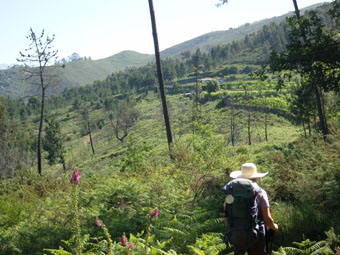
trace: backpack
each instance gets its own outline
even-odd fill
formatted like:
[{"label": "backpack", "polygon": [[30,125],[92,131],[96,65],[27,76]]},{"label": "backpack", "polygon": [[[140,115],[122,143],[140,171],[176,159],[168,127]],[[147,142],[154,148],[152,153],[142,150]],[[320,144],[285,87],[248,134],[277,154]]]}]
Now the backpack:
[{"label": "backpack", "polygon": [[227,219],[228,226],[227,233],[227,237],[230,236],[230,232],[233,230],[238,230],[243,229],[248,231],[251,238],[248,239],[248,246],[253,240],[255,236],[255,239],[260,229],[259,225],[260,221],[258,218],[258,213],[257,202],[256,198],[261,190],[256,190],[251,180],[241,178],[237,178],[229,182],[223,189],[226,194],[225,207],[226,205],[225,212]]}]

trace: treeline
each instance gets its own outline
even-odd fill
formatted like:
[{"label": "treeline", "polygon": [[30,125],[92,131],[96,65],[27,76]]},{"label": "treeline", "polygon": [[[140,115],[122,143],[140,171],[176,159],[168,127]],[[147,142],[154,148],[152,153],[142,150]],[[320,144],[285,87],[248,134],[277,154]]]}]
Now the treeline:
[{"label": "treeline", "polygon": [[[26,130],[19,127],[22,125],[18,125],[14,121],[10,121],[7,114],[6,106],[4,100],[0,96],[0,163],[0,180],[5,177],[12,177],[15,170],[20,169],[26,165],[30,165],[33,161],[32,155],[35,145],[32,134],[29,130]],[[6,102],[12,102],[11,100]]]},{"label": "treeline", "polygon": [[[200,77],[204,75],[208,77],[220,76],[224,76],[232,74],[248,74],[254,71],[253,65],[264,64],[268,59],[271,52],[284,50],[289,38],[288,31],[288,25],[285,21],[279,24],[273,23],[263,26],[263,28],[257,32],[246,36],[243,40],[236,41],[223,45],[213,46],[209,52],[203,52],[198,48],[193,54],[189,51],[183,52],[180,58],[169,58],[162,60],[162,64],[165,81],[168,83],[189,77],[197,78],[196,73],[198,70]],[[67,89],[57,99],[54,95],[49,99],[55,106],[64,105],[64,100],[71,102],[75,100],[94,101],[99,101],[108,96],[122,94],[128,94],[135,93],[139,94],[147,93],[151,90],[157,90],[157,82],[156,69],[155,64],[151,63],[142,67],[129,69],[111,74],[105,80],[99,81],[95,81],[93,84],[82,87]],[[331,25],[333,21],[326,12],[329,8],[328,3],[316,9],[318,15],[326,25]],[[13,104],[6,100],[11,105],[7,107],[10,116],[16,115],[25,116],[24,109],[14,110]],[[225,63],[232,64],[248,64],[249,66],[240,70],[235,66],[224,67]],[[28,115],[33,108],[31,104],[27,111]],[[19,100],[18,105],[23,106],[22,101]],[[37,99],[30,99],[31,101]]]}]

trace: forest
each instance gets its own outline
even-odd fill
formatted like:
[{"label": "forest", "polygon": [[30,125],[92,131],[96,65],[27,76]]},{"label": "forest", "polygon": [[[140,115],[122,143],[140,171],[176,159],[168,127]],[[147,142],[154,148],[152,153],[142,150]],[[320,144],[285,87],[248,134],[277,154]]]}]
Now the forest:
[{"label": "forest", "polygon": [[[340,3],[334,0],[300,16],[295,14],[280,24],[272,23],[238,41],[211,47],[210,51],[184,51],[179,57],[162,59],[167,108],[170,125],[166,130],[164,111],[155,62],[113,73],[104,79],[85,86],[66,89],[59,94],[51,95],[47,91],[58,85],[58,67],[43,63],[43,68],[30,68],[25,71],[41,93],[24,98],[0,97],[0,254],[199,254],[233,254],[231,246],[225,240],[226,229],[223,224],[223,203],[226,195],[220,189],[231,180],[229,174],[246,162],[254,162],[260,172],[270,172],[258,182],[268,193],[273,217],[280,227],[274,237],[272,254],[340,254],[340,96],[340,37]],[[44,34],[36,35],[31,29],[30,38],[47,45],[53,44],[53,38],[45,39]],[[23,62],[33,57],[21,52]],[[42,77],[46,83],[37,83],[35,79]],[[44,61],[57,53],[50,51]],[[169,142],[169,130],[172,138]]]}]

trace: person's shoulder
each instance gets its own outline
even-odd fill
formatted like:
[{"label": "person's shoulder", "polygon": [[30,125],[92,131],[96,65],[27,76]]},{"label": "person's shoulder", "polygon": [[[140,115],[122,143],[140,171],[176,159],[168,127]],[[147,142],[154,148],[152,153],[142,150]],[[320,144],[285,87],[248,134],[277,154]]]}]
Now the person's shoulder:
[{"label": "person's shoulder", "polygon": [[254,182],[253,183],[254,188],[258,193],[259,195],[264,197],[268,197],[267,193],[263,188],[258,185],[258,183]]},{"label": "person's shoulder", "polygon": [[252,181],[254,189],[258,192],[262,192],[263,189],[259,186],[257,182],[253,181],[253,183]]},{"label": "person's shoulder", "polygon": [[223,186],[222,190],[226,193],[230,190],[231,183],[230,185],[230,183],[232,182],[229,182]]},{"label": "person's shoulder", "polygon": [[262,188],[259,186],[258,185],[259,188],[258,193],[258,197],[261,198],[268,200],[268,196],[266,191]]}]

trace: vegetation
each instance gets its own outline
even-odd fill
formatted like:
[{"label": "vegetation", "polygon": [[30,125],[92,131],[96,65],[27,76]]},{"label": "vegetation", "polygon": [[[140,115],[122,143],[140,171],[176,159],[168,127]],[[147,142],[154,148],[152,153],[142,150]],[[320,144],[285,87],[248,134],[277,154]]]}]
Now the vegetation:
[{"label": "vegetation", "polygon": [[30,27],[30,34],[26,37],[29,41],[29,47],[25,49],[25,53],[20,52],[21,58],[16,60],[24,63],[26,68],[22,71],[27,75],[26,79],[32,84],[39,87],[39,93],[41,101],[39,127],[37,143],[37,153],[38,171],[40,175],[42,170],[41,163],[41,141],[44,117],[45,101],[45,97],[47,88],[58,85],[57,77],[54,73],[55,66],[51,66],[51,64],[57,57],[58,51],[53,49],[54,46],[53,43],[55,36],[51,38],[45,35],[44,29],[39,36]]},{"label": "vegetation", "polygon": [[[315,112],[315,98],[304,84],[304,77],[298,72],[290,73],[291,79],[285,79],[286,72],[265,75],[261,81],[252,74],[267,60],[263,55],[265,41],[261,41],[263,30],[248,37],[248,44],[243,40],[211,49],[210,54],[196,50],[192,56],[183,52],[184,59],[164,59],[162,64],[166,82],[167,101],[173,137],[173,146],[169,152],[162,113],[160,96],[156,83],[156,67],[152,64],[111,74],[105,79],[84,87],[68,89],[59,95],[47,97],[46,104],[47,120],[43,134],[42,166],[44,170],[41,176],[35,171],[37,142],[35,136],[39,124],[41,100],[33,95],[27,101],[0,97],[0,222],[0,254],[229,254],[232,248],[224,242],[223,207],[224,195],[220,188],[230,180],[229,173],[245,162],[255,162],[261,172],[270,172],[259,184],[269,193],[273,218],[280,224],[273,244],[274,254],[335,254],[340,252],[339,200],[340,196],[340,113],[338,93],[332,90],[325,90],[323,99],[330,132],[325,142]],[[267,45],[271,51],[277,41],[266,36]],[[328,5],[317,9],[324,15]],[[273,25],[273,34],[282,27]],[[202,78],[209,78],[206,84]]]}]

